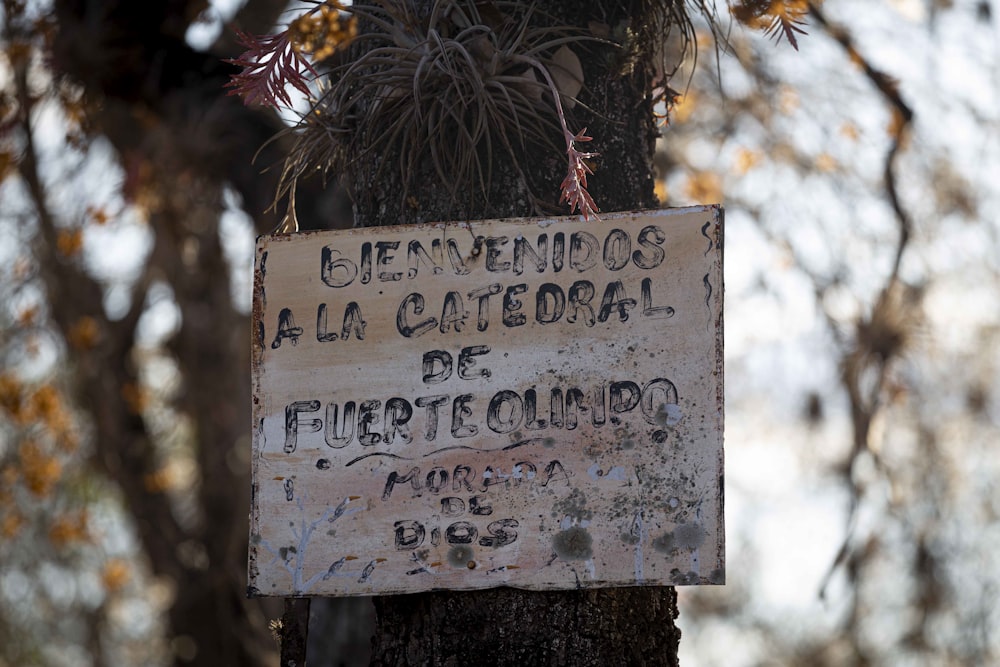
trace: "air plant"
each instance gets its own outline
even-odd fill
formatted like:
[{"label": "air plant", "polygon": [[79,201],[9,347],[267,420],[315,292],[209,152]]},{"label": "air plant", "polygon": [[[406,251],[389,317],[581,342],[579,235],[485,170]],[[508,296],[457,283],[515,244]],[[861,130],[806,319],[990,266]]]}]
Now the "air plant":
[{"label": "air plant", "polygon": [[[445,185],[453,199],[477,189],[485,196],[490,185],[495,152],[504,152],[524,183],[517,158],[530,143],[556,147],[553,137],[562,136],[567,158],[567,175],[562,184],[562,201],[587,218],[597,215],[598,208],[586,189],[587,164],[597,153],[580,151],[577,144],[591,140],[584,131],[571,132],[563,103],[575,104],[583,79],[579,61],[570,47],[586,41],[601,41],[593,35],[565,27],[537,25],[542,12],[520,2],[477,3],[466,0],[437,0],[427,16],[419,16],[407,0],[384,0],[337,7],[338,12],[360,22],[366,29],[353,38],[351,59],[313,77],[318,87],[295,130],[297,137],[284,169],[277,197],[291,196],[289,219],[294,220],[295,181],[315,171],[341,173],[355,168],[378,173],[391,163],[398,164],[404,199],[421,162],[428,158],[439,181]],[[247,97],[268,89],[261,54],[248,53],[236,61],[251,75],[233,83],[234,91]],[[332,5],[323,2],[311,11],[320,12]],[[271,66],[272,73],[292,56]]]}]

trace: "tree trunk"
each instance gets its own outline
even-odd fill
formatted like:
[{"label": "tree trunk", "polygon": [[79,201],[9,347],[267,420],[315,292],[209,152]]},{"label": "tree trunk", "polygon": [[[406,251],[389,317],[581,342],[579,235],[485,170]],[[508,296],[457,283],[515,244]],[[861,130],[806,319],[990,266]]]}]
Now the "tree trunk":
[{"label": "tree trunk", "polygon": [[[372,665],[643,665],[676,665],[680,632],[673,622],[677,616],[676,591],[668,586],[559,592],[537,592],[504,588],[471,592],[439,592],[375,598],[377,626],[373,644]],[[594,142],[580,148],[600,153],[589,189],[603,212],[656,207],[652,160],[657,135],[651,93],[651,64],[640,62],[624,67],[619,47],[589,43],[583,48],[574,47],[584,71],[584,88],[569,119],[573,133],[586,127]],[[559,206],[559,185],[566,171],[566,157],[546,146],[529,146],[518,167],[494,151],[493,178],[487,186],[489,197],[455,203],[427,160],[417,166],[405,199],[399,194],[403,188],[398,167],[354,174],[353,186],[358,227],[462,219],[476,219],[569,214],[566,205]],[[630,16],[629,3],[564,1],[547,3],[545,9],[563,24],[587,28],[591,21],[616,28],[644,17]],[[388,154],[382,158],[390,162],[398,158]]]},{"label": "tree trunk", "polygon": [[375,598],[377,622],[372,665],[454,665],[575,665],[608,667],[646,665],[676,665],[680,631],[673,623],[677,616],[676,591],[671,586],[556,592],[537,592],[505,588],[471,592],[440,592]]}]

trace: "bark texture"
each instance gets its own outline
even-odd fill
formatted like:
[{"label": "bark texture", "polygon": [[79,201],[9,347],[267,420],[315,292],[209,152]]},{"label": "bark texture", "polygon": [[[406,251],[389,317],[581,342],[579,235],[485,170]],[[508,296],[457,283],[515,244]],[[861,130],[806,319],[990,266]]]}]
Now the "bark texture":
[{"label": "bark texture", "polygon": [[558,592],[537,592],[507,589],[457,593],[444,592],[376,598],[377,625],[372,666],[424,665],[440,667],[479,665],[630,667],[641,665],[676,666],[680,632],[674,622],[677,616],[676,591],[671,587],[651,587]]}]

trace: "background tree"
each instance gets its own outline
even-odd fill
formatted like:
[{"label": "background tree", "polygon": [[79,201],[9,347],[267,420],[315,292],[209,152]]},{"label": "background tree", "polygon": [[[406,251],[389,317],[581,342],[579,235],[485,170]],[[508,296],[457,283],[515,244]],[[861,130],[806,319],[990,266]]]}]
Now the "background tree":
[{"label": "background tree", "polygon": [[[115,609],[110,607],[131,570],[143,569],[138,581],[159,586],[159,604],[146,612],[164,616],[166,645],[147,647],[138,660],[172,654],[178,663],[266,665],[275,661],[266,605],[245,600],[245,517],[248,511],[248,363],[244,295],[234,292],[230,277],[246,269],[234,264],[223,226],[225,211],[244,205],[261,232],[275,223],[264,211],[276,181],[252,165],[254,154],[282,126],[276,114],[249,109],[225,94],[224,84],[233,70],[216,54],[195,51],[183,37],[206,3],[71,2],[4,3],[3,30],[9,74],[5,88],[5,225],[20,242],[3,244],[17,266],[4,277],[21,324],[9,332],[5,379],[9,404],[16,408],[46,390],[48,412],[12,412],[13,420],[29,423],[19,445],[5,448],[6,473],[18,510],[40,496],[59,495],[35,516],[38,532],[55,520],[70,525],[52,547],[75,546],[99,563],[106,589],[75,601],[90,612],[89,629],[72,633],[103,661],[114,662],[119,656],[102,657]],[[138,543],[118,559],[100,553],[122,535],[107,536],[84,519],[97,500],[112,505]],[[42,634],[12,631],[7,650],[32,662],[49,652]],[[76,407],[76,420],[47,440],[32,439],[37,418],[55,420],[63,403]],[[264,31],[277,20],[281,4],[257,3],[244,19]],[[60,360],[57,366],[23,354],[32,344]],[[75,453],[63,431],[88,445],[83,457]],[[8,538],[29,538],[8,518]],[[23,380],[47,365],[40,384]],[[118,633],[134,631],[133,623],[115,623]],[[115,245],[124,234],[133,236],[128,248]],[[153,323],[157,309],[169,319]]]},{"label": "background tree", "polygon": [[[795,60],[775,59],[772,45],[748,33],[732,34],[733,57],[700,67],[665,139],[661,156],[673,202],[697,201],[724,191],[727,205],[727,335],[742,321],[752,328],[728,348],[727,488],[729,544],[746,557],[730,563],[727,591],[696,591],[680,615],[692,622],[682,646],[708,665],[756,664],[776,658],[785,664],[958,664],[996,661],[1000,644],[984,630],[998,619],[983,595],[997,586],[996,576],[971,564],[994,563],[989,546],[997,539],[993,494],[986,480],[998,470],[990,447],[998,435],[997,256],[996,186],[987,175],[1000,159],[997,142],[981,141],[998,121],[991,102],[996,74],[997,3],[983,2],[811,3]],[[720,629],[749,650],[743,659],[715,649]],[[736,252],[759,254],[756,266],[739,268]],[[755,576],[765,571],[782,572],[782,577]],[[794,580],[798,594],[781,583]]]},{"label": "background tree", "polygon": [[[999,166],[995,2],[829,0],[820,6],[799,2],[733,2],[736,17],[765,34],[722,25],[732,50],[716,59],[709,27],[693,12],[701,55],[671,79],[681,96],[654,156],[658,199],[670,205],[723,201],[727,208],[727,484],[730,572],[725,589],[680,591],[682,650],[702,664],[987,664],[998,659],[995,556],[998,405],[998,228],[990,213],[1000,202],[990,176]],[[281,217],[264,211],[279,183],[281,160],[294,151],[295,134],[284,135],[251,159],[287,116],[240,104],[223,86],[238,69],[222,62],[244,51],[204,2],[7,2],[3,3],[0,115],[0,415],[0,655],[8,664],[274,664],[277,650],[266,627],[281,607],[243,598],[248,478],[246,318],[251,237],[274,228]],[[599,153],[588,189],[602,210],[653,203],[645,176],[620,196],[604,179],[621,150],[649,155],[589,118],[585,105],[599,110],[605,83],[586,68],[591,45],[580,49],[585,84],[569,128],[595,138],[580,149]],[[566,165],[561,129],[549,116],[554,150],[521,177],[502,167],[488,198],[473,210],[507,212],[505,195],[531,182],[540,212],[556,212]],[[351,225],[340,189],[309,176],[296,186],[300,226]],[[284,2],[249,1],[236,16],[236,25],[253,35],[280,33],[302,10],[283,16]],[[446,191],[422,195],[397,213],[418,221],[455,204]],[[328,637],[345,626],[328,614],[313,620],[313,640]],[[580,8],[559,19],[595,37]],[[414,187],[434,190],[435,175],[424,170]],[[642,66],[621,80],[648,84]],[[195,38],[216,28],[211,49]],[[409,614],[387,601],[382,613]]]}]

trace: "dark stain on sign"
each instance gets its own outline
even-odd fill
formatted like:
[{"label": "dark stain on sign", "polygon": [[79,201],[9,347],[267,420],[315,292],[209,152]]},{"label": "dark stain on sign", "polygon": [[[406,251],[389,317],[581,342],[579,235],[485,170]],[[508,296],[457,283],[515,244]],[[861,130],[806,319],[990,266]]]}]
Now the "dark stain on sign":
[{"label": "dark stain on sign", "polygon": [[592,537],[586,529],[579,526],[573,526],[557,534],[553,539],[553,547],[556,554],[563,560],[586,560],[592,557]]}]

